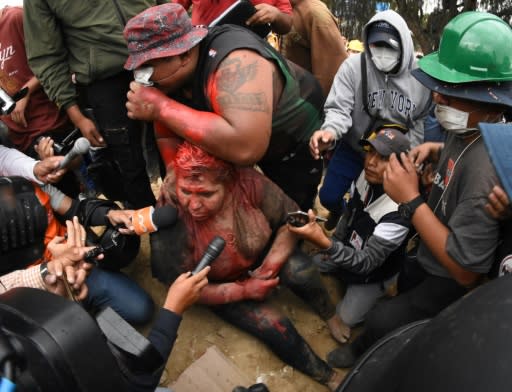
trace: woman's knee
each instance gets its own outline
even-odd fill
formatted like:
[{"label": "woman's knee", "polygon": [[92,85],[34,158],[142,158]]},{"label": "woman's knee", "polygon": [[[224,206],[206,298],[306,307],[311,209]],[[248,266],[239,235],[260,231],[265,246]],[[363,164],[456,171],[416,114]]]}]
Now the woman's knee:
[{"label": "woman's knee", "polygon": [[135,282],[123,274],[119,272],[106,271],[97,269],[88,277],[87,282],[89,289],[89,294],[87,300],[88,307],[98,310],[108,307],[110,307],[128,322],[132,324],[141,325],[150,321],[154,312],[154,304],[152,298]]}]

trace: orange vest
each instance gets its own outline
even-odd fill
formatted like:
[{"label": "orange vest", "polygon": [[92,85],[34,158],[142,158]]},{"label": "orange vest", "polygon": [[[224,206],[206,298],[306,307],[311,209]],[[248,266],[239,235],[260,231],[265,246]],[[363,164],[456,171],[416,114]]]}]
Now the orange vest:
[{"label": "orange vest", "polygon": [[47,249],[48,244],[51,240],[57,236],[65,236],[67,228],[58,221],[55,216],[52,209],[49,195],[42,190],[37,184],[34,184],[35,193],[41,204],[45,208],[47,215],[48,224],[46,229],[44,241],[45,249],[43,257],[35,261],[30,265],[37,265],[41,263],[45,260],[51,260],[52,256],[51,252]]}]

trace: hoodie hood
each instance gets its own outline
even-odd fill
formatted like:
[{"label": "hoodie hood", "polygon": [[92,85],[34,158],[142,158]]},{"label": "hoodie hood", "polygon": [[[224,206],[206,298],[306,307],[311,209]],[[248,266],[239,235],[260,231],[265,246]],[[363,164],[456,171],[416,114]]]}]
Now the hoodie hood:
[{"label": "hoodie hood", "polygon": [[402,55],[400,63],[400,67],[396,74],[397,75],[401,74],[406,71],[416,68],[416,60],[414,52],[414,47],[411,33],[404,19],[397,13],[391,10],[385,10],[387,11],[380,12],[373,16],[364,27],[363,32],[363,40],[365,48],[365,54],[367,57],[367,64],[375,67],[371,58],[368,42],[368,34],[369,26],[380,21],[385,21],[394,27],[399,32]]}]

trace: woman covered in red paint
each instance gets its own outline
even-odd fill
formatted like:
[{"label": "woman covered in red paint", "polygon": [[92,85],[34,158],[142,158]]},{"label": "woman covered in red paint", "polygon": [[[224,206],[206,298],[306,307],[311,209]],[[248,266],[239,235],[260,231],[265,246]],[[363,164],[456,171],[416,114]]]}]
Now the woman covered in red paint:
[{"label": "woman covered in red paint", "polygon": [[321,280],[319,273],[308,257],[298,249],[296,237],[288,231],[285,222],[287,212],[297,210],[297,204],[288,197],[272,182],[252,168],[240,168],[214,157],[198,147],[185,142],[179,146],[173,165],[173,170],[169,170],[161,189],[160,203],[177,207],[179,219],[173,227],[153,233],[151,237],[152,267],[154,276],[168,285],[182,272],[193,269],[213,238],[219,234],[226,242],[225,248],[212,264],[208,276],[209,284],[202,290],[199,303],[206,304],[220,317],[261,339],[285,362],[334,390],[340,382],[341,376],[315,354],[285,315],[264,300],[280,283],[285,285],[312,307],[327,323],[334,337],[340,341],[345,341],[341,324],[335,313],[335,308]]}]

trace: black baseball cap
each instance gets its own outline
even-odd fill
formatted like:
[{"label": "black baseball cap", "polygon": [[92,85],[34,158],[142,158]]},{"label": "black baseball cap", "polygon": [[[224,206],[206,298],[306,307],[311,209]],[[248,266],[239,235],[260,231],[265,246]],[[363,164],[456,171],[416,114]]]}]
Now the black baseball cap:
[{"label": "black baseball cap", "polygon": [[396,153],[398,155],[402,152],[408,152],[410,149],[410,142],[408,138],[404,133],[397,129],[384,127],[379,130],[366,139],[362,140],[359,142],[362,147],[371,145],[382,157],[389,157],[392,153]]},{"label": "black baseball cap", "polygon": [[387,22],[383,21],[377,21],[369,26],[367,35],[368,35],[367,41],[369,45],[374,44],[379,42],[383,42],[395,49],[399,49],[401,41],[399,33],[396,28]]}]

